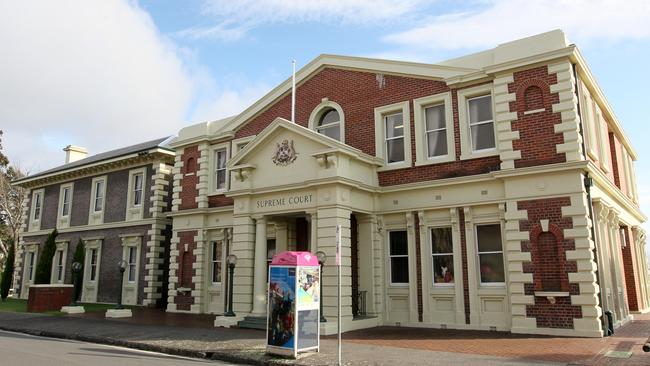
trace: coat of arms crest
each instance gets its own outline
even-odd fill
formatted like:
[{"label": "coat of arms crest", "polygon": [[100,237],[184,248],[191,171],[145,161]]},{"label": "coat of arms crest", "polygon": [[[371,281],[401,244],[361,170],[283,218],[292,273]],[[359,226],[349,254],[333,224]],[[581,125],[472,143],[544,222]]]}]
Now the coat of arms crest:
[{"label": "coat of arms crest", "polygon": [[275,164],[279,166],[286,166],[294,162],[297,158],[297,154],[294,148],[293,144],[293,140],[289,141],[285,139],[280,143],[276,143],[277,147],[275,155],[272,159]]}]

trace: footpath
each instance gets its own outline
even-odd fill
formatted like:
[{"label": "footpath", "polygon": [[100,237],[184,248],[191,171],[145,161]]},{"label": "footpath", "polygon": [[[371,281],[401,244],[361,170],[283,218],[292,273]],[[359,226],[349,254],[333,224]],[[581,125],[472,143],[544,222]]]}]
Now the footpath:
[{"label": "footpath", "polygon": [[[625,347],[632,351],[627,358],[604,357],[608,349],[615,346],[613,336],[606,339],[590,339],[514,336],[507,333],[494,333],[486,338],[486,332],[459,332],[436,330],[417,330],[402,328],[381,327],[374,330],[357,331],[344,334],[343,351],[343,364],[348,365],[452,365],[475,366],[507,365],[650,365],[650,357],[640,351],[641,337],[624,336]],[[183,322],[153,321],[154,317],[141,317],[145,321],[138,322],[136,317],[126,320],[109,320],[94,316],[55,316],[27,313],[0,312],[0,329],[34,335],[98,343],[204,359],[219,360],[237,364],[258,365],[292,365],[311,366],[336,364],[336,339],[328,336],[321,341],[321,352],[303,354],[296,360],[279,358],[264,354],[265,332],[256,330],[216,328],[211,327],[201,318],[200,327],[190,321]],[[643,333],[650,329],[647,323],[637,323],[633,333]],[[524,352],[528,347],[534,347],[536,352]]]}]

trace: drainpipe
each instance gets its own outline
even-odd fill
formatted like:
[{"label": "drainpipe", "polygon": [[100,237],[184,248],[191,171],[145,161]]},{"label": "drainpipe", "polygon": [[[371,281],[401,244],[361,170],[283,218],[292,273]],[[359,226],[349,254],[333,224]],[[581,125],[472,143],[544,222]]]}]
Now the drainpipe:
[{"label": "drainpipe", "polygon": [[[598,260],[598,256],[595,231],[597,222],[593,214],[593,205],[591,193],[591,188],[593,185],[593,180],[587,171],[584,178],[584,186],[586,190],[588,205],[588,213],[592,223],[590,234],[594,242],[593,254],[597,269],[596,270],[596,283],[599,289],[598,300],[599,303],[597,305],[601,307],[601,317],[600,315],[601,329],[606,337],[611,335],[609,330],[610,328],[605,323],[605,313],[603,296],[603,292],[600,283],[600,265]],[[579,125],[580,129],[579,132],[582,139],[581,147],[583,155],[587,160],[588,158],[585,145],[584,124],[581,113],[581,101],[579,93],[577,96],[577,112],[580,123]],[[576,64],[572,64],[576,93],[578,93],[578,77],[576,68]]]}]

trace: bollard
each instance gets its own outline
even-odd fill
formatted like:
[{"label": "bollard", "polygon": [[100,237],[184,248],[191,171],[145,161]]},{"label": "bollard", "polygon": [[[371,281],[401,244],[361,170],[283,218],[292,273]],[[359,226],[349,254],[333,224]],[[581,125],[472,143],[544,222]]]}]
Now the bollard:
[{"label": "bollard", "polygon": [[650,337],[643,346],[642,348],[644,352],[650,352]]},{"label": "bollard", "polygon": [[612,312],[608,310],[609,311],[605,311],[605,315],[607,319],[608,327],[607,325],[606,336],[610,336],[614,334],[614,327],[613,314]]}]

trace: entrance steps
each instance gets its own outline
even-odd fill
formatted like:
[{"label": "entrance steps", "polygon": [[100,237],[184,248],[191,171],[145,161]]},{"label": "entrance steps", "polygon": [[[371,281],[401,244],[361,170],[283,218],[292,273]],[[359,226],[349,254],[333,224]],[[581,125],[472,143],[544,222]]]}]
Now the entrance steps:
[{"label": "entrance steps", "polygon": [[255,329],[266,330],[267,320],[266,316],[249,316],[251,315],[243,317],[245,318],[237,323],[238,328],[241,328]]}]

